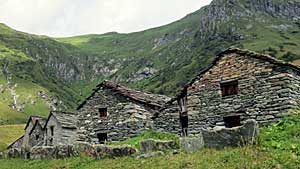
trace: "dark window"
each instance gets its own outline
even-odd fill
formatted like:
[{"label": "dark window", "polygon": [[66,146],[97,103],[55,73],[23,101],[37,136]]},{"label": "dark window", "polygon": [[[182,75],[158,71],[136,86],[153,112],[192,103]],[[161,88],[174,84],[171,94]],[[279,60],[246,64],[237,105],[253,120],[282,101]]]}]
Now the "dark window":
[{"label": "dark window", "polygon": [[36,135],[36,140],[39,140],[39,135]]},{"label": "dark window", "polygon": [[223,96],[237,95],[238,93],[238,81],[230,81],[232,82],[221,83],[222,96],[225,97]]},{"label": "dark window", "polygon": [[188,117],[187,113],[182,113],[180,116],[180,121],[182,129],[182,136],[184,136],[184,137],[188,135],[187,131],[188,133]]},{"label": "dark window", "polygon": [[99,116],[102,118],[107,117],[107,108],[99,108]]},{"label": "dark window", "polygon": [[240,115],[230,115],[232,116],[227,116],[223,118],[224,120],[225,126],[226,128],[230,128],[234,127],[241,126],[241,124]]},{"label": "dark window", "polygon": [[50,129],[50,133],[52,137],[54,134],[54,126],[51,126]]},{"label": "dark window", "polygon": [[107,140],[107,133],[98,133],[97,136],[98,140],[100,144],[104,144]]}]

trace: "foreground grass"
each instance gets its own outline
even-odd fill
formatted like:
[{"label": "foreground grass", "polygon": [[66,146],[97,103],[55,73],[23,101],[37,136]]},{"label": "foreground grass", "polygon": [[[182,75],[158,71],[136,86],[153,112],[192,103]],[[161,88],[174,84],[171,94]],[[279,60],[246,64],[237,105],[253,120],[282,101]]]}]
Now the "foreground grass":
[{"label": "foreground grass", "polygon": [[136,168],[141,168],[145,169],[166,168],[178,169],[183,168],[201,168],[205,169],[210,168],[282,168],[297,168],[300,164],[300,159],[292,153],[282,151],[270,150],[263,150],[257,147],[245,147],[243,148],[219,150],[206,149],[190,154],[180,153],[175,155],[169,154],[163,156],[159,156],[143,160],[136,160],[131,157],[112,159],[95,160],[95,159],[85,157],[79,158],[74,158],[62,160],[33,160],[35,161],[16,159],[4,160],[0,160],[1,166],[0,168],[7,169],[12,169],[21,167],[24,168],[31,168],[35,169],[46,168],[76,168],[81,169],[104,168],[108,169],[127,168],[131,169]]},{"label": "foreground grass", "polygon": [[[24,134],[24,129],[25,125],[21,124],[23,125],[4,125],[0,126],[0,151],[5,150],[7,147],[9,145]],[[1,165],[0,167],[1,169]]]},{"label": "foreground grass", "polygon": [[[234,168],[232,169],[249,168],[274,168],[278,169],[287,168],[299,168],[300,164],[300,121],[299,117],[293,117],[282,120],[282,121],[267,128],[263,128],[257,145],[237,148],[231,148],[219,150],[211,149],[205,149],[189,154],[180,151],[178,154],[166,153],[165,155],[153,157],[154,158],[136,160],[134,157],[126,157],[122,158],[97,160],[92,158],[84,157],[71,158],[62,160],[33,160],[11,159],[4,159],[0,160],[0,169],[15,169],[22,167],[22,168],[45,169],[65,168],[68,169],[89,169],[98,168],[113,169],[124,168],[133,169],[137,168],[150,169],[162,168],[179,169],[186,168],[213,169]],[[138,137],[113,144],[127,144],[136,145],[137,142],[143,138],[153,137],[155,139],[176,139],[171,135],[167,135],[160,133],[155,133],[150,131],[145,133]]]}]

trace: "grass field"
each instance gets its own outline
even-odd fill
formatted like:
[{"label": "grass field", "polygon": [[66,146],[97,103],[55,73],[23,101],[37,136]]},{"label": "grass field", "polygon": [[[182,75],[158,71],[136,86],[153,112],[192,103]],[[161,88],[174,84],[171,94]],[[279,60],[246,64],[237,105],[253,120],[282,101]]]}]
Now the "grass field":
[{"label": "grass field", "polygon": [[[19,125],[4,125],[0,126],[0,151],[5,150],[7,147],[9,145],[24,134],[24,129],[25,125],[23,124]],[[1,169],[1,165],[0,167]]]},{"label": "grass field", "polygon": [[12,169],[22,167],[22,168],[43,169],[49,168],[50,169],[62,168],[71,169],[92,169],[96,168],[115,169],[120,169],[124,168],[133,169],[148,169],[168,168],[172,169],[195,168],[211,169],[216,168],[224,169],[231,168],[241,169],[242,168],[297,168],[300,164],[300,157],[290,152],[275,150],[267,150],[257,147],[245,147],[243,148],[219,150],[205,149],[192,154],[180,153],[175,155],[171,154],[168,154],[147,159],[137,160],[131,157],[112,159],[97,160],[85,157],[79,158],[74,158],[62,160],[33,160],[35,161],[16,159],[4,160],[0,160],[1,165],[0,169]]}]

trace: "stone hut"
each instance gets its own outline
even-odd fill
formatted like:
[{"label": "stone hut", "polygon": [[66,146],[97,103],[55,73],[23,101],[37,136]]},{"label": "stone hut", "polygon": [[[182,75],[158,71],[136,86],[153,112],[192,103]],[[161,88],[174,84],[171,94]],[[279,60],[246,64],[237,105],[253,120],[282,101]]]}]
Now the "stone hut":
[{"label": "stone hut", "polygon": [[33,145],[30,141],[31,136],[30,136],[32,133],[33,129],[37,122],[41,120],[41,121],[45,120],[41,117],[39,116],[30,116],[28,120],[24,130],[25,130],[25,132],[23,140],[22,147],[26,147],[29,148],[33,146]]},{"label": "stone hut", "polygon": [[76,114],[68,112],[62,112],[52,111],[49,115],[45,125],[44,128],[45,132],[44,145],[48,146],[65,145],[73,145],[76,140],[76,132],[77,128],[76,125],[77,121],[77,117]]},{"label": "stone hut", "polygon": [[[179,118],[183,132],[194,134],[199,134],[202,128],[210,128],[218,126],[229,128],[242,125],[246,119],[253,119],[264,125],[269,123],[278,121],[282,117],[289,115],[289,110],[299,108],[300,98],[300,69],[296,66],[276,59],[270,56],[256,53],[251,51],[239,49],[228,49],[217,56],[210,66],[203,70],[200,74],[184,87],[180,94],[173,100],[178,102],[180,111]],[[170,121],[170,117],[175,117],[175,111],[165,111],[157,116],[161,124],[156,124],[156,128],[164,128],[160,126],[169,126],[176,125],[176,120]]]},{"label": "stone hut", "polygon": [[117,141],[124,140],[131,137],[137,136],[142,131],[146,129],[153,129],[153,122],[152,117],[171,99],[165,96],[145,93],[131,89],[109,81],[104,81],[103,83],[99,84],[92,94],[78,107],[78,112],[79,116],[78,121],[78,141],[82,142],[97,143],[103,143],[106,141]]}]

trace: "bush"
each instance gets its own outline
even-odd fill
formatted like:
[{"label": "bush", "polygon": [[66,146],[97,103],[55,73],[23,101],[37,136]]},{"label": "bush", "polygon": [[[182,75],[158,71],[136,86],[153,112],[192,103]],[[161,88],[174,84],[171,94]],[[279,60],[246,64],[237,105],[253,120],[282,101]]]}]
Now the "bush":
[{"label": "bush", "polygon": [[268,149],[273,149],[282,150],[294,153],[300,156],[300,118],[298,115],[294,115],[294,116],[286,118],[277,123],[273,124],[272,125],[268,127],[262,128],[260,138],[262,147]]}]

